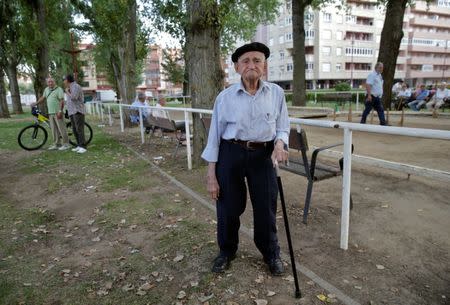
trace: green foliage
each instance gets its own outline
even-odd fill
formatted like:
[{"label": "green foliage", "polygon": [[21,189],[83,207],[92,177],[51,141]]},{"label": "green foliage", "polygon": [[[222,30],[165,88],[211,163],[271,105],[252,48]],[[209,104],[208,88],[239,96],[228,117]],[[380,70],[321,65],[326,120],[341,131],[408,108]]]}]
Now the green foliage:
[{"label": "green foliage", "polygon": [[35,94],[34,89],[32,84],[24,83],[19,83],[19,90],[21,94]]},{"label": "green foliage", "polygon": [[106,0],[87,1],[75,0],[73,2],[77,8],[90,22],[80,25],[80,29],[94,35],[94,39],[96,43],[95,54],[95,59],[97,71],[105,75],[109,83],[111,83],[118,93],[118,80],[114,72],[113,64],[122,64],[123,58],[120,49],[124,49],[130,52],[132,47],[135,47],[135,57],[136,61],[134,69],[134,79],[130,80],[135,87],[141,80],[141,72],[143,71],[144,61],[148,51],[148,41],[149,32],[138,17],[136,23],[136,39],[134,46],[127,46],[124,36],[127,27],[130,21],[129,14],[130,10],[135,0],[110,1]]},{"label": "green foliage", "polygon": [[[254,34],[257,25],[261,23],[270,22],[274,20],[280,3],[278,0],[246,0],[242,1],[230,0],[219,1],[209,0],[212,4],[218,5],[218,18],[212,18],[206,19],[210,22],[221,29],[221,37],[222,51],[225,52],[231,49],[238,39],[249,40]],[[185,33],[189,25],[188,13],[186,9],[187,5],[187,0],[158,0],[150,1],[146,0],[144,4],[145,10],[144,14],[151,19],[157,30],[167,32],[177,39],[184,45],[186,41]]]},{"label": "green foliage", "polygon": [[174,84],[179,84],[184,82],[184,65],[181,64],[182,58],[182,57],[177,54],[176,55],[172,55],[168,52],[165,50],[163,50],[163,54],[164,58],[163,63],[161,64],[164,71],[166,78],[163,80],[170,82]]},{"label": "green foliage", "polygon": [[351,87],[349,83],[345,82],[340,82],[335,85],[335,91],[351,91]]}]

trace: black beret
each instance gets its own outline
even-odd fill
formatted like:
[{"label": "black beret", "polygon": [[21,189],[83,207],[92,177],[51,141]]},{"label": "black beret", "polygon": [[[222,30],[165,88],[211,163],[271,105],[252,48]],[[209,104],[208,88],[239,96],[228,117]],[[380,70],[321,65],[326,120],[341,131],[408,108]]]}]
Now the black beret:
[{"label": "black beret", "polygon": [[262,53],[264,54],[266,59],[270,56],[270,51],[268,47],[265,44],[257,42],[251,42],[253,43],[246,44],[236,49],[234,53],[232,55],[232,60],[235,64],[237,62],[239,57],[245,53],[253,51],[257,51]]}]

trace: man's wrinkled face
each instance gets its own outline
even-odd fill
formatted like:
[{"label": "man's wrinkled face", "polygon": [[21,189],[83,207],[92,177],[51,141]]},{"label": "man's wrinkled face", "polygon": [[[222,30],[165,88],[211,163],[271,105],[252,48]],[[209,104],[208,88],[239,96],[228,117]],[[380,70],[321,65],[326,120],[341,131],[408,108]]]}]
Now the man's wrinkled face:
[{"label": "man's wrinkled face", "polygon": [[251,51],[245,53],[240,56],[238,60],[235,64],[235,68],[236,72],[240,74],[243,79],[249,81],[255,81],[260,79],[264,74],[266,68],[267,62],[266,62],[264,53],[257,51]]},{"label": "man's wrinkled face", "polygon": [[47,81],[47,86],[51,88],[53,88],[55,86],[55,82],[54,79],[50,78],[48,78]]}]

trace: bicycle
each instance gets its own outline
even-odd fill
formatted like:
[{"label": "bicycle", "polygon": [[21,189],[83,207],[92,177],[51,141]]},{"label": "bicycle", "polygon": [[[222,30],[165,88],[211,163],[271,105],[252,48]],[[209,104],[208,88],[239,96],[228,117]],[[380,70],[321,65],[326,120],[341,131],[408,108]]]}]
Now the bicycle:
[{"label": "bicycle", "polygon": [[[48,138],[48,133],[46,128],[50,128],[49,120],[46,116],[42,114],[36,106],[33,106],[31,112],[35,121],[34,123],[25,127],[19,132],[18,137],[18,142],[20,146],[24,149],[29,151],[36,150],[42,147],[46,142]],[[69,120],[66,124],[70,144],[74,146],[77,145],[75,137],[72,130],[71,122]],[[86,145],[89,144],[93,136],[93,132],[91,126],[87,123],[85,123],[85,131]],[[68,115],[66,110],[65,117],[68,120]]]}]

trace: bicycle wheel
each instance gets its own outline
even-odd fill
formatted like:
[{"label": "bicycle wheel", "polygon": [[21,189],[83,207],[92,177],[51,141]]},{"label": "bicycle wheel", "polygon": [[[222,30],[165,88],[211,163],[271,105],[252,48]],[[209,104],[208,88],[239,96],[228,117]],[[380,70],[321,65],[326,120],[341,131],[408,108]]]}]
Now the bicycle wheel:
[{"label": "bicycle wheel", "polygon": [[46,143],[48,136],[47,130],[43,127],[39,125],[35,124],[23,128],[19,133],[18,138],[18,142],[21,147],[26,150],[36,150],[42,147]]},{"label": "bicycle wheel", "polygon": [[[75,135],[74,135],[71,122],[68,122],[66,125],[70,144],[74,146],[77,146],[77,143]],[[91,141],[93,137],[93,131],[91,127],[88,123],[85,122],[84,130],[85,136],[86,145],[88,145]]]}]

